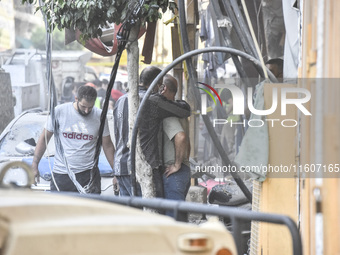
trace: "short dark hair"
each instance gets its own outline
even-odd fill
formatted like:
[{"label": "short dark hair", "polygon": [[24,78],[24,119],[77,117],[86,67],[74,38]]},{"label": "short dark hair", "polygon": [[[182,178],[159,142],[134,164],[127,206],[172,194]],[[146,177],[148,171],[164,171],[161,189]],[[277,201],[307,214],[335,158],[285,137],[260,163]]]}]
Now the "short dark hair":
[{"label": "short dark hair", "polygon": [[177,80],[174,77],[168,74],[167,73],[164,77],[163,82],[167,89],[172,93],[176,94],[177,92],[177,85],[174,80]]},{"label": "short dark hair", "polygon": [[149,66],[145,68],[144,68],[141,73],[140,76],[140,81],[141,85],[147,88],[150,86],[153,81],[161,71],[161,69],[155,66]]},{"label": "short dark hair", "polygon": [[103,79],[102,82],[102,84],[106,85],[110,82],[106,79]]},{"label": "short dark hair", "polygon": [[92,102],[96,100],[97,96],[97,91],[93,87],[85,85],[78,87],[77,96],[77,97],[80,102],[83,98],[84,99],[89,102]]},{"label": "short dark hair", "polygon": [[102,83],[99,79],[95,79],[93,82],[93,84],[100,88],[101,86],[102,88]]}]

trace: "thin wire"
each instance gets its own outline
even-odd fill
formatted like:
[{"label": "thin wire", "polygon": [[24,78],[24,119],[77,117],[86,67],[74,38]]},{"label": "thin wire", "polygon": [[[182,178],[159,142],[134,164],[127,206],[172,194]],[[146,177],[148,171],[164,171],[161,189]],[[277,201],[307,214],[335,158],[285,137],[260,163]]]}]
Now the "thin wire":
[{"label": "thin wire", "polygon": [[[57,100],[55,92],[55,87],[51,65],[52,59],[52,51],[53,45],[52,41],[53,37],[52,33],[53,31],[53,19],[51,23],[51,27],[48,28],[47,19],[45,16],[46,22],[46,29],[48,34],[47,39],[47,57],[48,73],[48,77],[47,77],[50,96],[49,107],[48,106],[49,112],[49,117],[52,117],[52,121],[54,129],[53,131],[54,135],[55,143],[56,150],[58,150],[64,161],[67,172],[70,178],[76,187],[79,192],[84,194],[86,193],[83,187],[79,183],[76,179],[74,172],[70,170],[59,135],[59,127],[57,122],[55,119],[55,107],[57,103],[56,100]],[[49,158],[49,165],[51,172],[51,176],[55,186],[58,191],[60,190],[55,180],[54,176],[53,169],[51,171],[51,163]],[[51,4],[52,8],[52,20],[54,17],[53,7],[54,5],[54,0],[52,0]],[[45,141],[47,141],[46,136],[45,132]],[[45,147],[48,148],[47,142]]]},{"label": "thin wire", "polygon": [[[49,43],[48,47],[49,51],[49,81],[49,85],[48,83],[49,88],[52,88],[52,70],[51,66],[52,60],[53,39],[53,32],[52,34],[53,28],[53,22],[51,25],[51,29],[49,29],[48,33]],[[52,179],[55,186],[58,192],[60,191],[60,190],[55,179],[50,158],[50,154],[49,151],[48,146],[46,143],[46,147],[48,155],[49,168],[50,170]],[[49,100],[49,113],[50,115],[51,105],[51,100]],[[45,131],[45,133],[45,140],[47,144],[46,133]],[[52,0],[52,4],[54,3]],[[52,92],[52,89],[51,90]]]},{"label": "thin wire", "polygon": [[102,142],[102,138],[106,117],[108,109],[109,98],[111,94],[111,91],[115,81],[119,64],[121,57],[126,45],[129,41],[130,31],[133,25],[135,25],[138,21],[138,16],[141,8],[145,0],[143,0],[131,8],[129,6],[129,12],[126,17],[122,24],[117,33],[118,46],[118,50],[116,54],[115,62],[111,72],[110,79],[108,86],[104,103],[101,115],[100,120],[99,134],[95,150],[94,162],[94,166],[91,172],[90,179],[89,183],[84,187],[86,192],[90,193],[95,183],[96,178],[100,178],[100,174],[97,165],[98,167],[99,156],[101,148]]},{"label": "thin wire", "polygon": [[[49,91],[49,95],[53,94],[52,93],[52,88],[51,79],[52,75],[51,60],[50,53],[53,46],[53,36],[51,32],[52,29],[53,32],[53,24],[51,24],[51,29],[48,26],[47,18],[42,11],[43,16],[44,16],[46,32],[46,54],[47,74],[47,79]],[[53,172],[48,145],[47,138],[47,132],[44,132],[46,150],[47,152],[47,157],[48,161],[49,169],[51,173],[52,180],[58,192],[59,191],[60,191],[58,186],[57,185],[54,177]],[[48,116],[47,121],[50,116],[52,100],[50,95],[50,99],[48,102],[48,108],[47,108],[49,113]],[[42,4],[41,0],[39,0],[39,4],[41,8]],[[53,6],[53,2],[52,0],[52,4]]]}]

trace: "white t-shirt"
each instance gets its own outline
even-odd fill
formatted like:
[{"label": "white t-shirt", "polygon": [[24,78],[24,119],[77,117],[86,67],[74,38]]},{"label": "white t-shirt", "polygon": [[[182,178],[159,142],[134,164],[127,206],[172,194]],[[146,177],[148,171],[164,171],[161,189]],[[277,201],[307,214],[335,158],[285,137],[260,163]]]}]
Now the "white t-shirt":
[{"label": "white t-shirt", "polygon": [[[168,166],[175,163],[175,157],[176,159],[175,151],[174,138],[177,133],[181,132],[185,132],[187,136],[187,143],[188,141],[188,134],[187,123],[187,119],[180,119],[176,117],[168,117],[163,120],[163,130],[164,134],[163,139],[163,157],[164,165]],[[185,164],[189,166],[188,155],[185,155],[183,162],[183,164]],[[187,152],[187,149],[184,151]]]},{"label": "white t-shirt", "polygon": [[[56,106],[55,110],[55,118],[59,124],[59,133],[60,139],[69,168],[75,173],[79,173],[93,168],[94,160],[95,149],[98,137],[98,133],[100,125],[100,120],[101,110],[96,107],[93,108],[89,115],[83,116],[73,107],[73,103],[67,103]],[[67,173],[67,170],[63,158],[59,153],[59,149],[56,149],[56,154],[54,160],[53,172],[63,174]],[[110,135],[107,120],[106,118],[103,133],[103,137]],[[51,132],[53,132],[52,119],[50,116],[47,122],[46,129]]]}]

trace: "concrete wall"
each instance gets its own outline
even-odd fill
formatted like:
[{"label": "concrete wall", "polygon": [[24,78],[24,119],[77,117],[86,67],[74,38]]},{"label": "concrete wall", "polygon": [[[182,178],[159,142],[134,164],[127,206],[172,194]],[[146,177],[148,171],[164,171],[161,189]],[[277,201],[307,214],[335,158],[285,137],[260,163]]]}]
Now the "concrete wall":
[{"label": "concrete wall", "polygon": [[14,112],[13,101],[11,85],[10,77],[9,73],[0,70],[0,132],[2,132],[7,125],[14,117]]}]

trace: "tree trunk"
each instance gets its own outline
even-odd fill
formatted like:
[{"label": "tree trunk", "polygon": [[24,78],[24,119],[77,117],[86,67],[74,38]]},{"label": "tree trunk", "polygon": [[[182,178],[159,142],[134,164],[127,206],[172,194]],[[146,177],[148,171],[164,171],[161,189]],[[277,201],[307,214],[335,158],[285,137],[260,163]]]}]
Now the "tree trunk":
[{"label": "tree trunk", "polygon": [[[131,136],[134,123],[135,123],[137,111],[140,103],[139,99],[138,90],[139,79],[138,75],[139,65],[139,54],[138,41],[136,40],[127,44],[127,58],[128,80],[129,94],[128,92],[129,112],[129,126],[130,140]],[[155,191],[152,176],[152,169],[150,165],[145,161],[145,158],[142,152],[138,135],[136,146],[136,180],[140,183],[143,197],[148,198],[155,197]],[[139,26],[136,26],[131,29],[130,38],[137,38],[139,31]],[[130,145],[132,143],[129,141]]]}]

